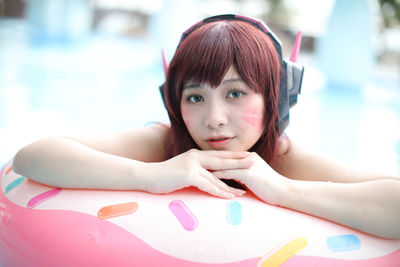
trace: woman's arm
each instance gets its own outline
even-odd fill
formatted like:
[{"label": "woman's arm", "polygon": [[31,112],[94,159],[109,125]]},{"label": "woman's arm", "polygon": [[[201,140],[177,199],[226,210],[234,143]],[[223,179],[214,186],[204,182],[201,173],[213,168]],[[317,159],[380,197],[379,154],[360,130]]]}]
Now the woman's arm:
[{"label": "woman's arm", "polygon": [[129,132],[100,137],[85,138],[53,137],[40,140],[20,150],[15,157],[13,167],[16,172],[39,182],[57,187],[72,188],[126,190],[139,190],[154,193],[166,193],[186,187],[193,186],[218,197],[229,198],[242,195],[244,192],[228,186],[214,176],[209,170],[214,170],[236,168],[248,168],[249,162],[246,158],[248,152],[227,152],[191,150],[168,160],[164,157],[164,144],[169,129],[162,126],[153,126]]},{"label": "woman's arm", "polygon": [[246,170],[239,170],[219,171],[214,173],[218,178],[234,179],[244,184],[253,192],[265,202],[303,212],[329,220],[375,235],[388,238],[400,238],[400,179],[394,176],[378,175],[350,168],[330,159],[309,152],[290,143],[287,151],[269,166],[257,154],[253,153],[248,157],[252,158],[253,165]]},{"label": "woman's arm", "polygon": [[374,171],[370,171],[352,167],[342,162],[313,153],[292,143],[288,151],[275,161],[274,168],[282,175],[293,179],[287,181],[286,192],[280,201],[282,206],[294,209],[340,223],[356,229],[376,235],[389,238],[400,238],[400,178],[384,174],[378,174]]},{"label": "woman's arm", "polygon": [[400,239],[400,181],[393,179],[377,179],[364,182],[345,183],[292,180],[286,180],[286,185],[278,202],[279,205],[330,220],[380,237]]},{"label": "woman's arm", "polygon": [[58,187],[73,188],[125,189],[132,189],[143,190],[145,180],[137,174],[144,162],[160,161],[165,160],[163,142],[167,133],[166,129],[159,125],[155,125],[122,133],[90,137],[49,137],[33,143],[21,149],[14,158],[13,167],[15,172],[28,177],[38,182]]}]

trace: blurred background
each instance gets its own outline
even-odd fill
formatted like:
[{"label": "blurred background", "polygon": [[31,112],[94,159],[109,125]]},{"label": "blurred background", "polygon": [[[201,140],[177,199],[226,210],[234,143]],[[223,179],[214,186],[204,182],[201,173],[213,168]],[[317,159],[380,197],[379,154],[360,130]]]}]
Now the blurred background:
[{"label": "blurred background", "polygon": [[226,13],[237,13],[264,20],[281,40],[285,57],[289,57],[298,29],[303,31],[302,49],[298,61],[305,69],[302,91],[297,104],[291,111],[291,123],[286,132],[293,140],[315,150],[338,157],[352,164],[368,166],[385,172],[400,174],[400,0],[328,0],[324,1],[312,0],[146,0],[0,0],[0,164],[5,163],[23,146],[40,138],[51,135],[78,135],[132,129],[155,121],[167,122],[168,118],[157,89],[164,79],[160,50],[164,49],[168,59],[172,58],[181,33],[196,22],[208,16]]}]

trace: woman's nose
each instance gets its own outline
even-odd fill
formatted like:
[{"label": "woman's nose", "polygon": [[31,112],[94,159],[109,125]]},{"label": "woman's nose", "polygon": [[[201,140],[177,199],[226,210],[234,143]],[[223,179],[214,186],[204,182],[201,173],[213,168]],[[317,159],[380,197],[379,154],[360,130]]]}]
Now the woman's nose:
[{"label": "woman's nose", "polygon": [[226,108],[220,101],[211,101],[208,106],[207,109],[205,116],[205,123],[207,127],[213,129],[220,128],[227,124],[228,120],[228,116]]}]

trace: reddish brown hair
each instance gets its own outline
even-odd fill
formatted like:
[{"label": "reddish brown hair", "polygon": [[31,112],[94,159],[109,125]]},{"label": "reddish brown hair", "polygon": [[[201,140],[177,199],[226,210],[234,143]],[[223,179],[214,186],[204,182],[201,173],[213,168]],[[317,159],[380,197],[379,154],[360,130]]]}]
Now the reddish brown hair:
[{"label": "reddish brown hair", "polygon": [[165,101],[171,123],[171,128],[166,148],[168,158],[175,156],[192,148],[200,149],[193,140],[188,131],[183,120],[180,107],[181,97],[184,84],[189,80],[199,83],[207,83],[216,88],[221,82],[228,69],[233,65],[241,77],[252,90],[263,95],[265,105],[264,122],[264,130],[260,138],[249,151],[256,151],[266,162],[270,162],[274,155],[276,142],[278,137],[278,105],[281,59],[274,47],[273,41],[263,32],[247,22],[234,20],[218,21],[206,23],[195,30],[180,44],[170,64],[164,89]]}]

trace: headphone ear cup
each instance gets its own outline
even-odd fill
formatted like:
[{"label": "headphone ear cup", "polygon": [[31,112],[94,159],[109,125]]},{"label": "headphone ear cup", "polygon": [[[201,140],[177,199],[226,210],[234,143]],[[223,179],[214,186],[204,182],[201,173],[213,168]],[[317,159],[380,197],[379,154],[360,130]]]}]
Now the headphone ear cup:
[{"label": "headphone ear cup", "polygon": [[282,65],[281,76],[279,97],[278,106],[279,117],[278,120],[279,134],[281,135],[289,124],[289,109],[297,103],[297,98],[301,91],[302,81],[305,68],[293,62],[284,59]]},{"label": "headphone ear cup", "polygon": [[289,75],[289,67],[290,69],[290,73],[291,77],[288,76],[288,80],[291,79],[291,86],[288,86],[289,100],[289,107],[291,107],[297,103],[297,98],[298,96],[301,92],[302,81],[304,72],[304,67],[301,66],[293,62],[289,61],[287,67],[288,65],[287,71],[287,75]]},{"label": "headphone ear cup", "polygon": [[278,99],[278,123],[279,135],[281,135],[284,131],[288,125],[289,121],[289,94],[288,89],[287,68],[287,62],[284,60],[282,63],[280,78],[279,101]]}]

